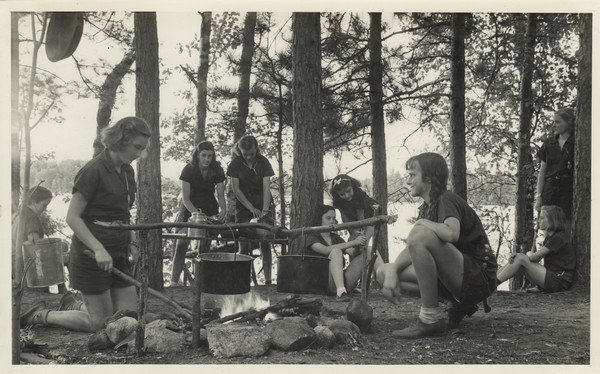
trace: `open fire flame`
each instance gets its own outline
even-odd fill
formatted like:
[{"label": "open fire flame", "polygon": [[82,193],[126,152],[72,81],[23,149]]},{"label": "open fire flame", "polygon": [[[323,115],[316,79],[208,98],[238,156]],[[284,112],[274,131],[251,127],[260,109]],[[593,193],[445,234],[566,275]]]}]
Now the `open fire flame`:
[{"label": "open fire flame", "polygon": [[262,298],[253,292],[249,292],[241,295],[223,295],[222,304],[220,314],[220,318],[234,314],[251,310],[257,310],[265,308],[270,305],[270,301]]}]

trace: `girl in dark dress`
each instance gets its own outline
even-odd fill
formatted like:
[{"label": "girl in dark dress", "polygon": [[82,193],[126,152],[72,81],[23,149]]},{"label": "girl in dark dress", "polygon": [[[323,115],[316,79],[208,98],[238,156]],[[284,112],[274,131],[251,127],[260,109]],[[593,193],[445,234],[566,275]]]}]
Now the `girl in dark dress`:
[{"label": "girl in dark dress", "polygon": [[[197,211],[209,216],[214,216],[218,223],[225,223],[226,213],[226,202],[224,194],[225,173],[223,169],[217,160],[213,144],[208,141],[202,141],[195,148],[191,160],[183,169],[180,178],[182,182],[183,204],[186,207],[182,221],[188,221],[192,213]],[[178,239],[176,245],[173,258],[173,265],[171,279],[171,285],[178,285],[185,260],[185,256],[189,243],[188,239]],[[210,246],[210,240],[203,240],[200,249],[206,252]],[[215,198],[215,188],[217,192],[218,202]]]}]

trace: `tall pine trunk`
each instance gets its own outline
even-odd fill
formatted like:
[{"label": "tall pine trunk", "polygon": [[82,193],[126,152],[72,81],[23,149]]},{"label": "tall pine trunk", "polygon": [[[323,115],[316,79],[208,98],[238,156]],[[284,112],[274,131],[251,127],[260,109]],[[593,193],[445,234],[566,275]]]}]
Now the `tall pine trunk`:
[{"label": "tall pine trunk", "polygon": [[123,78],[129,71],[135,59],[135,49],[133,48],[126,52],[123,58],[107,76],[102,86],[101,86],[99,95],[100,101],[98,107],[96,120],[97,124],[96,137],[93,144],[94,151],[93,155],[94,157],[101,153],[104,149],[104,146],[101,142],[101,130],[108,126],[111,119],[112,111],[115,102],[117,91],[121,83]]},{"label": "tall pine trunk", "polygon": [[21,169],[20,164],[20,144],[19,101],[19,37],[18,30],[19,14],[13,11],[11,14],[11,105],[11,213],[16,212],[19,204],[20,190],[20,185],[21,181],[20,174]]},{"label": "tall pine trunk", "polygon": [[450,100],[450,124],[451,128],[450,147],[450,162],[451,166],[450,179],[453,191],[461,197],[466,200],[467,196],[466,167],[465,122],[465,21],[466,15],[462,13],[452,14],[451,29],[452,27],[451,58],[451,77]]},{"label": "tall pine trunk", "polygon": [[[521,97],[520,108],[520,120],[517,144],[518,148],[516,182],[517,188],[516,193],[515,216],[515,232],[513,248],[513,253],[528,251],[532,244],[533,239],[533,213],[531,197],[532,178],[535,174],[530,146],[533,108],[534,101],[533,97],[532,86],[534,63],[534,53],[536,41],[536,14],[529,14],[527,18],[527,27],[523,58],[523,63],[521,71],[521,82],[520,93]],[[510,289],[519,289],[523,284],[523,273],[519,273],[509,281]]]},{"label": "tall pine trunk", "polygon": [[254,52],[254,36],[257,16],[256,12],[248,12],[245,18],[243,34],[243,38],[242,53],[240,61],[240,78],[237,101],[238,110],[234,132],[234,141],[236,141],[244,135],[246,130],[246,122],[249,111],[250,89],[250,83],[252,60]]},{"label": "tall pine trunk", "polygon": [[[374,199],[378,201],[381,206],[381,214],[387,214],[387,169],[386,146],[383,100],[383,67],[381,49],[382,49],[381,26],[381,13],[370,13],[370,27],[369,50],[370,58],[369,81],[370,90],[369,93],[371,117],[372,122],[371,127],[371,135],[373,168],[372,172],[373,176],[373,183]],[[379,236],[377,237],[378,249],[385,262],[389,261],[388,238],[387,225],[380,225]]]},{"label": "tall pine trunk", "polygon": [[[159,93],[158,39],[157,34],[156,12],[136,12],[134,17],[135,33],[136,65],[136,94],[135,106],[136,116],[145,120],[148,124],[152,134],[147,148],[145,157],[141,157],[137,162],[138,192],[136,201],[138,222],[143,223],[161,222],[162,216],[160,158]],[[148,240],[141,241],[140,250],[145,251],[148,259],[148,285],[158,290],[163,290],[163,273],[162,250],[159,230],[150,230],[147,234]]]},{"label": "tall pine trunk", "polygon": [[[291,218],[291,227],[296,228],[314,225],[315,213],[323,201],[323,135],[321,101],[321,65],[320,32],[320,13],[294,13],[292,17],[292,55],[293,121],[294,125],[293,138],[293,172]],[[292,252],[297,252],[303,244],[300,239],[292,244]]]},{"label": "tall pine trunk", "polygon": [[212,12],[202,12],[200,55],[200,60],[197,73],[197,94],[198,100],[196,109],[197,113],[197,126],[195,140],[196,144],[201,141],[206,139],[207,96],[207,80],[209,67],[210,37],[212,25]]},{"label": "tall pine trunk", "polygon": [[592,14],[581,14],[579,29],[579,41],[580,45],[579,56],[579,71],[577,97],[575,134],[574,185],[572,229],[572,239],[573,247],[577,250],[578,260],[578,283],[589,290],[591,275],[591,242],[591,130],[592,90]]}]

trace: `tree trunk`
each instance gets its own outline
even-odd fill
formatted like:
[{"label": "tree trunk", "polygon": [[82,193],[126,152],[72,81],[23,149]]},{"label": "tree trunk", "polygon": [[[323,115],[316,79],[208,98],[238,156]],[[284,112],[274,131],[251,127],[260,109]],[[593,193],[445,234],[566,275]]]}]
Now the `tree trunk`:
[{"label": "tree trunk", "polygon": [[[520,120],[517,144],[518,148],[516,182],[517,188],[516,193],[515,216],[515,232],[512,253],[527,252],[531,247],[533,239],[533,212],[531,199],[534,173],[534,169],[530,146],[533,108],[532,80],[534,65],[534,54],[536,39],[536,14],[528,14],[527,21],[526,41],[524,47],[521,85]],[[519,289],[523,284],[523,274],[520,272],[509,281],[510,289]]]},{"label": "tree trunk", "polygon": [[244,24],[242,52],[240,63],[240,80],[237,101],[237,105],[238,109],[236,123],[234,131],[234,141],[236,141],[244,135],[246,130],[246,122],[249,110],[250,88],[250,83],[252,60],[254,52],[254,36],[257,16],[256,12],[247,12]]},{"label": "tree trunk", "polygon": [[575,153],[574,188],[572,226],[572,239],[573,247],[577,250],[578,260],[578,283],[589,290],[591,275],[591,190],[591,135],[592,85],[592,14],[580,14],[579,36],[580,40],[579,61],[578,94],[577,98],[575,136]]},{"label": "tree trunk", "polygon": [[195,145],[206,138],[207,97],[207,79],[209,67],[210,38],[212,23],[212,12],[202,12],[201,34],[200,55],[200,60],[197,73],[197,93],[198,101],[196,109],[197,111],[197,128],[195,140]]},{"label": "tree trunk", "polygon": [[[293,172],[291,218],[291,228],[314,226],[314,214],[323,201],[323,135],[321,104],[321,60],[320,37],[320,13],[301,13],[295,12],[292,17],[292,27],[293,31],[292,52],[293,121],[294,125],[293,138]],[[295,241],[292,245],[292,252],[297,252],[303,244],[299,241]]]},{"label": "tree trunk", "polygon": [[[135,106],[136,116],[145,120],[148,124],[152,134],[146,151],[147,155],[137,160],[138,191],[136,203],[137,207],[137,220],[142,223],[161,222],[162,216],[160,159],[159,84],[158,47],[156,12],[136,12],[134,17],[136,61],[136,94]],[[150,230],[147,235],[147,240],[142,243],[140,250],[147,251],[149,273],[148,282],[149,287],[159,290],[163,290],[163,274],[162,251],[159,230]]]},{"label": "tree trunk", "polygon": [[280,225],[284,228],[286,225],[286,211],[285,188],[285,173],[283,163],[283,138],[284,120],[283,116],[284,102],[282,86],[282,82],[278,82],[278,104],[279,102],[278,114],[277,147],[278,175],[279,183],[280,207]]},{"label": "tree trunk", "polygon": [[93,143],[94,152],[93,153],[93,158],[99,154],[104,150],[104,146],[101,142],[101,130],[108,126],[111,118],[112,111],[115,101],[117,90],[121,83],[123,78],[129,71],[135,59],[135,49],[133,48],[126,52],[123,58],[107,76],[100,90],[99,96],[100,100],[97,113],[97,125],[96,138]]},{"label": "tree trunk", "polygon": [[451,127],[450,148],[450,162],[451,166],[450,181],[454,192],[466,200],[467,196],[466,167],[465,122],[465,46],[464,42],[465,36],[465,21],[466,15],[462,13],[457,13],[452,15],[452,20],[451,24],[453,35],[451,45],[451,77],[450,100],[450,123]]},{"label": "tree trunk", "polygon": [[[384,114],[383,101],[383,66],[381,52],[382,45],[381,34],[381,13],[370,13],[370,29],[369,50],[370,58],[369,81],[370,90],[369,92],[371,117],[372,121],[371,130],[372,155],[373,163],[373,185],[374,199],[381,204],[381,210],[378,214],[387,215],[387,168],[386,147]],[[389,262],[388,237],[387,225],[381,225],[377,240],[379,252],[383,258],[384,262]]]},{"label": "tree trunk", "polygon": [[11,105],[11,214],[17,211],[19,203],[21,178],[20,180],[20,139],[19,135],[20,131],[19,110],[19,38],[18,30],[19,13],[13,11],[11,14]]}]

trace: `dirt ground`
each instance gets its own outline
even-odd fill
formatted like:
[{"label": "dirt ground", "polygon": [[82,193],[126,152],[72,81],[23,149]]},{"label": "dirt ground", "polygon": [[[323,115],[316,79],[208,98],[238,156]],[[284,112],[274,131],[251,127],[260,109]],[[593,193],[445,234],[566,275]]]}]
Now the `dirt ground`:
[{"label": "dirt ground", "polygon": [[[205,345],[196,350],[190,346],[183,352],[176,354],[149,354],[140,357],[126,353],[122,350],[92,353],[86,348],[89,334],[72,332],[59,328],[38,326],[31,328],[30,335],[42,354],[57,364],[303,364],[425,365],[430,364],[565,364],[590,365],[590,298],[588,294],[578,290],[554,294],[528,293],[517,291],[499,291],[488,300],[492,308],[491,313],[484,313],[482,309],[461,323],[460,329],[452,330],[445,336],[412,340],[399,340],[392,337],[390,331],[404,327],[415,320],[419,307],[419,298],[405,296],[400,306],[386,302],[378,290],[372,290],[369,296],[369,303],[374,309],[374,319],[370,329],[362,334],[362,339],[357,346],[337,345],[333,349],[310,348],[297,352],[283,352],[271,349],[264,357],[220,359],[213,357]],[[346,303],[337,302],[334,297],[322,296],[324,304],[322,315],[344,318]],[[26,291],[23,300],[23,310],[38,299],[45,299],[50,306],[57,306],[61,295]],[[184,304],[192,305],[193,293],[190,287],[165,288],[167,295]],[[277,293],[275,285],[251,287],[253,291],[274,303],[290,295],[285,293]],[[149,310],[154,312],[172,311],[170,307],[156,298],[149,297]],[[306,298],[317,295],[301,295]]]}]

